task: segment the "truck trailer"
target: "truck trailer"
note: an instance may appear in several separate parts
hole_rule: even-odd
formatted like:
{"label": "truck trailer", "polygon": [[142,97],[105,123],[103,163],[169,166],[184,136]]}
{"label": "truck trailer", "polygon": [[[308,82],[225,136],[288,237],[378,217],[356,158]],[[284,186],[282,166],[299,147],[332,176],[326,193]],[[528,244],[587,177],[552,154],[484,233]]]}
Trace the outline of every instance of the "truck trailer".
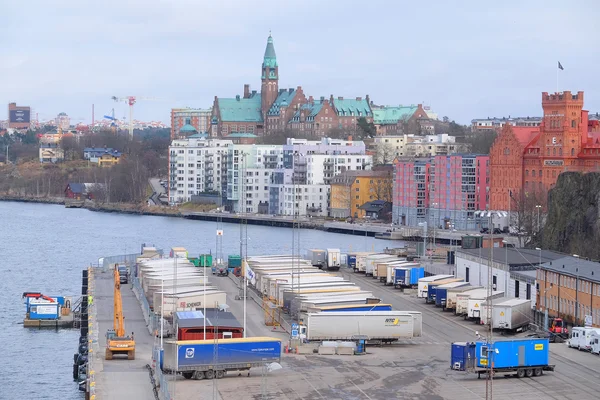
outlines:
{"label": "truck trailer", "polygon": [[435,304],[436,302],[437,287],[445,285],[451,283],[461,282],[466,285],[467,283],[461,278],[456,278],[452,277],[454,278],[449,278],[441,280],[436,281],[429,283],[427,291],[427,295],[425,298],[427,304]]}
{"label": "truck trailer", "polygon": [[181,374],[187,379],[205,379],[222,378],[230,371],[247,371],[249,377],[251,367],[261,367],[268,363],[280,362],[282,348],[280,339],[267,337],[256,337],[252,338],[208,340],[188,341],[165,341],[163,359],[159,361],[163,371],[170,374]]}
{"label": "truck trailer", "polygon": [[541,376],[544,371],[554,371],[555,365],[549,363],[549,340],[545,338],[525,338],[496,341],[491,343],[481,341],[477,342],[459,342],[451,344],[451,370],[477,373],[479,379],[482,374],[489,374],[493,368],[493,375],[500,374],[513,374],[520,378],[526,377]]}
{"label": "truck trailer", "polygon": [[419,298],[427,298],[429,284],[433,282],[451,278],[454,278],[454,275],[447,275],[442,274],[436,275],[420,278],[418,281],[418,285],[417,296]]}
{"label": "truck trailer", "polygon": [[433,288],[434,294],[433,293],[434,300],[436,307],[440,307],[445,308],[447,300],[449,290],[462,287],[470,287],[470,284],[468,282],[460,281],[452,282],[445,284],[436,286]]}
{"label": "truck trailer", "polygon": [[307,259],[312,262],[310,263],[314,266],[320,268],[324,268],[322,267],[326,265],[327,260],[326,255],[326,251],[322,249],[309,249],[307,252]]}
{"label": "truck trailer", "polygon": [[483,288],[480,286],[459,286],[461,287],[451,288],[447,290],[446,300],[446,304],[442,311],[451,310],[456,310],[457,296],[458,294],[473,290]]}
{"label": "truck trailer", "polygon": [[516,298],[492,304],[492,320],[493,328],[496,329],[510,331],[521,331],[533,321],[533,314],[530,300]]}
{"label": "truck trailer", "polygon": [[417,287],[419,280],[424,277],[424,267],[420,267],[419,264],[407,262],[407,264],[399,267],[395,267],[394,276],[394,286],[396,289],[400,288],[404,288]]}
{"label": "truck trailer", "polygon": [[[389,343],[403,339],[412,339],[415,335],[415,321],[420,321],[413,313],[398,311],[374,311],[372,312],[342,312],[310,313],[307,317],[307,324],[299,326],[299,334],[301,338],[310,341],[335,340],[352,340],[357,336],[365,336],[370,340],[376,340]],[[421,330],[420,326],[417,330]]]}
{"label": "truck trailer", "polygon": [[333,249],[329,248],[326,250],[327,256],[327,270],[336,271],[340,269],[341,263],[341,253],[340,249]]}

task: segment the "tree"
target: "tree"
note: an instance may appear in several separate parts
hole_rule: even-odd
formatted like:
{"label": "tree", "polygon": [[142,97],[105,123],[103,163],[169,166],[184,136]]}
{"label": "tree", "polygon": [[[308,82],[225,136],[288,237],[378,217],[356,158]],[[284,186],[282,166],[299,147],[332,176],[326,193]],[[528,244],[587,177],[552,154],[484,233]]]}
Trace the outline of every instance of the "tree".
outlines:
{"label": "tree", "polygon": [[360,133],[359,135],[361,139],[367,138],[371,138],[376,136],[376,128],[373,122],[367,122],[367,121],[365,117],[361,117],[357,119],[357,127],[359,128],[357,133],[361,132]]}
{"label": "tree", "polygon": [[525,192],[524,190],[518,193],[512,193],[510,204],[510,220],[509,225],[512,233],[516,233],[519,237],[520,246],[530,246],[539,244],[540,240],[540,234],[543,227],[543,212],[545,209],[546,201],[543,195],[538,192]]}
{"label": "tree", "polygon": [[403,134],[415,135],[419,135],[423,134],[421,126],[417,119],[404,115],[399,122],[400,127]]}
{"label": "tree", "polygon": [[391,143],[387,143],[380,141],[376,146],[376,153],[373,161],[375,165],[381,165],[390,164],[395,158],[395,149]]}
{"label": "tree", "polygon": [[497,132],[492,130],[493,131],[473,131],[468,133],[464,138],[464,143],[470,145],[471,149],[471,152],[478,154],[489,154],[491,148],[493,144],[497,137]]}
{"label": "tree", "polygon": [[389,202],[392,202],[393,190],[393,181],[390,172],[389,176],[374,176],[370,179],[369,188],[370,193],[374,200],[381,200]]}

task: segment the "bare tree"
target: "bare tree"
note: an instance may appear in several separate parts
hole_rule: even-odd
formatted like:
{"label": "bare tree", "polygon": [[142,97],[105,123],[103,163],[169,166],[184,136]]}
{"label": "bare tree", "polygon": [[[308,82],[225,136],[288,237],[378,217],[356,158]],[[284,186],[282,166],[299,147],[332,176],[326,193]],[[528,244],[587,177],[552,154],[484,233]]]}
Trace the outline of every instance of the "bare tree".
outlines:
{"label": "bare tree", "polygon": [[518,234],[520,245],[526,246],[535,244],[540,242],[540,234],[543,228],[544,212],[546,205],[546,201],[543,195],[537,191],[533,192],[526,192],[524,190],[518,193],[512,193],[510,208],[511,213],[510,222],[512,233]]}
{"label": "bare tree", "polygon": [[333,178],[331,185],[331,199],[330,203],[332,209],[348,210],[350,218],[352,216],[352,202],[351,198],[352,194],[352,184],[354,183],[355,177],[346,173],[343,173]]}
{"label": "bare tree", "polygon": [[393,181],[391,172],[388,172],[384,175],[370,177],[369,187],[369,191],[371,196],[376,200],[382,200],[388,202],[392,202],[393,190]]}
{"label": "bare tree", "polygon": [[374,164],[377,165],[386,164],[390,164],[394,160],[395,156],[395,151],[393,146],[391,143],[379,142],[376,146],[376,153],[374,159]]}

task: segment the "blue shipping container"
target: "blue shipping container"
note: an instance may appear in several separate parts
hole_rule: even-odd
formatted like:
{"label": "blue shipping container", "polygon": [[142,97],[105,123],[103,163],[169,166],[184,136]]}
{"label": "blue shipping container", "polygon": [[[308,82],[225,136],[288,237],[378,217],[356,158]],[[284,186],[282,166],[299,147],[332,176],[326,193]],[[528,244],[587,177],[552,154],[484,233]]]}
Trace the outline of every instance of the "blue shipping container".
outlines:
{"label": "blue shipping container", "polygon": [[29,313],[29,318],[33,320],[55,320],[59,318],[60,307],[58,303],[49,303],[47,304],[30,304]]}
{"label": "blue shipping container", "polygon": [[[503,368],[541,366],[549,365],[549,339],[529,338],[527,339],[518,339],[497,341],[492,344],[491,358],[493,363],[493,367],[498,369]],[[477,366],[483,368],[488,366],[488,344],[483,342],[476,342],[476,348]]]}
{"label": "blue shipping container", "polygon": [[466,371],[466,370],[474,367],[475,359],[475,350],[476,346],[474,342],[470,343],[460,342],[462,343],[453,343],[451,347],[451,369],[462,371]]}
{"label": "blue shipping container", "polygon": [[177,341],[178,361],[178,367],[188,367],[214,365],[248,363],[267,362],[276,362],[280,361],[282,345],[280,340],[272,338],[250,338],[246,339],[225,339],[218,341],[217,348],[217,362],[215,362],[214,355],[214,350],[215,342],[211,340],[203,341]]}
{"label": "blue shipping container", "polygon": [[419,279],[424,277],[424,267],[412,267],[410,273],[410,285],[417,285],[419,280]]}

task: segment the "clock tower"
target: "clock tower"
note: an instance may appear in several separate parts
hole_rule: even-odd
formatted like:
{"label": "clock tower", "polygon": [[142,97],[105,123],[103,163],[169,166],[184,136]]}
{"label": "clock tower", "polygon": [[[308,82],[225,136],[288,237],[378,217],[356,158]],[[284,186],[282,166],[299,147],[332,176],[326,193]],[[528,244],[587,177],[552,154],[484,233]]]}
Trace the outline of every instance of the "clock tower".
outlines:
{"label": "clock tower", "polygon": [[262,82],[261,89],[261,111],[263,116],[263,120],[266,120],[266,114],[276,99],[278,94],[278,66],[272,36],[269,35],[262,65],[262,73],[261,78]]}

